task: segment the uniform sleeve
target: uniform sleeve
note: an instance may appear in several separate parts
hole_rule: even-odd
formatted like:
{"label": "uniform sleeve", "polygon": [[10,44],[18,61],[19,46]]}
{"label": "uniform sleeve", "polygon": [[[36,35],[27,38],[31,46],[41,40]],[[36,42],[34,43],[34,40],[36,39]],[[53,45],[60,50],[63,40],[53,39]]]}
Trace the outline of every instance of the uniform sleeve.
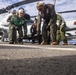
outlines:
{"label": "uniform sleeve", "polygon": [[30,15],[25,13],[24,17],[26,20],[30,20]]}
{"label": "uniform sleeve", "polygon": [[50,8],[51,13],[50,11],[50,13],[51,17],[48,25],[51,25],[54,21],[56,17],[55,9],[54,5],[51,5]]}
{"label": "uniform sleeve", "polygon": [[27,33],[27,25],[26,20],[23,21],[25,21],[23,25],[25,30],[26,35]]}
{"label": "uniform sleeve", "polygon": [[12,24],[14,24],[14,16],[12,16],[10,22]]}
{"label": "uniform sleeve", "polygon": [[59,26],[62,24],[62,17],[61,16],[57,14],[57,21],[55,21],[59,24],[56,25]]}
{"label": "uniform sleeve", "polygon": [[30,29],[31,34],[32,33],[33,25],[32,25]]}
{"label": "uniform sleeve", "polygon": [[38,14],[37,26],[37,32],[38,34],[42,31],[40,29],[41,27],[41,16]]}
{"label": "uniform sleeve", "polygon": [[19,24],[19,20],[18,22],[17,16],[13,15],[11,18],[11,24],[15,24],[13,25],[18,26]]}
{"label": "uniform sleeve", "polygon": [[10,22],[11,20],[12,15],[8,17],[7,22]]}
{"label": "uniform sleeve", "polygon": [[62,25],[66,25],[66,23],[64,19],[63,18],[62,16]]}

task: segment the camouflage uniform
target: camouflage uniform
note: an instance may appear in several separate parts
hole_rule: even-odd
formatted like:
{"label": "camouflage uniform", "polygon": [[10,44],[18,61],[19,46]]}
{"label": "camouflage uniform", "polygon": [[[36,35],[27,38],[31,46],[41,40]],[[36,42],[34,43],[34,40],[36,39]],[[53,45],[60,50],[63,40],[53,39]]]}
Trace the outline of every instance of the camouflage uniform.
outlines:
{"label": "camouflage uniform", "polygon": [[[47,32],[49,27],[50,29],[50,37],[52,41],[51,45],[55,45],[56,43],[56,29],[57,31],[56,26],[57,28],[56,23],[56,15],[54,7],[54,5],[50,4],[45,4],[44,7],[44,11],[43,12],[39,12],[38,15],[38,26],[37,24],[38,28],[38,33],[40,33],[41,21],[42,17],[44,21],[44,23],[42,29],[42,33],[43,41],[46,45],[47,42]],[[43,43],[42,42],[42,44],[43,44]]]}
{"label": "camouflage uniform", "polygon": [[65,35],[65,30],[66,24],[62,17],[58,14],[57,15],[57,36],[56,37],[58,45],[59,44],[61,39],[62,39],[64,44],[67,44],[67,37]]}

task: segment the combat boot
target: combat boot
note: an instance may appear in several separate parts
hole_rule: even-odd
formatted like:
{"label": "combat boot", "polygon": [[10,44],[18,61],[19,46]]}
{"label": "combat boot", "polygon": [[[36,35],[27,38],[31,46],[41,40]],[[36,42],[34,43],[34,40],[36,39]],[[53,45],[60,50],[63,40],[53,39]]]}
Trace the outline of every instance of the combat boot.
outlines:
{"label": "combat boot", "polygon": [[14,44],[14,42],[9,42],[9,44]]}
{"label": "combat boot", "polygon": [[47,42],[42,42],[41,45],[47,45]]}
{"label": "combat boot", "polygon": [[52,42],[51,45],[58,45],[58,43],[56,42]]}
{"label": "combat boot", "polygon": [[63,43],[63,45],[68,45],[68,43]]}
{"label": "combat boot", "polygon": [[64,40],[62,45],[68,45],[68,44],[67,40]]}

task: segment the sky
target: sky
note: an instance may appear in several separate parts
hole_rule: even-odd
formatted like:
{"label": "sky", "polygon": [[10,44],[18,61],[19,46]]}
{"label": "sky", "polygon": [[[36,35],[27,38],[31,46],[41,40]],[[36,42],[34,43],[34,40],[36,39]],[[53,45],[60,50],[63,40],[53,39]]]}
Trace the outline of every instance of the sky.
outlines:
{"label": "sky", "polygon": [[[67,11],[72,10],[76,10],[76,0],[56,0],[55,8],[56,12]],[[33,2],[35,3],[31,3],[17,7],[18,8],[14,8],[14,9],[18,10],[19,7],[23,7],[26,11],[26,13],[30,14],[32,16],[37,15],[38,12],[36,8],[36,3],[38,2]],[[0,9],[3,8],[4,8],[9,5],[22,1],[25,1],[23,0],[0,0]],[[76,12],[72,12],[74,13],[68,13],[62,14],[63,18],[65,19],[69,19],[76,18]],[[43,1],[45,4],[49,3],[54,4],[54,0],[44,0]],[[7,13],[3,14],[0,14],[0,22],[4,17],[4,15],[5,17]],[[10,9],[10,12],[12,12],[13,8],[11,11]]]}

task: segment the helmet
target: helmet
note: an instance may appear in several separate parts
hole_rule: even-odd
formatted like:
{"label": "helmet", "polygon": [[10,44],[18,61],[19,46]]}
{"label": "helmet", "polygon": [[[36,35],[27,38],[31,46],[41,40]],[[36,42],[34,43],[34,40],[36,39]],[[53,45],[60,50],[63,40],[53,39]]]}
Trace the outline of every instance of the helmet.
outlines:
{"label": "helmet", "polygon": [[14,10],[13,9],[12,14],[16,14],[16,10]]}
{"label": "helmet", "polygon": [[45,4],[42,2],[38,2],[36,6],[38,8],[39,8]]}
{"label": "helmet", "polygon": [[19,9],[18,12],[19,13],[24,13],[24,10],[23,9]]}
{"label": "helmet", "polygon": [[21,8],[24,12],[25,14],[25,9],[21,7],[17,10],[20,10]]}
{"label": "helmet", "polygon": [[20,7],[19,10],[22,9],[24,10],[24,8]]}

